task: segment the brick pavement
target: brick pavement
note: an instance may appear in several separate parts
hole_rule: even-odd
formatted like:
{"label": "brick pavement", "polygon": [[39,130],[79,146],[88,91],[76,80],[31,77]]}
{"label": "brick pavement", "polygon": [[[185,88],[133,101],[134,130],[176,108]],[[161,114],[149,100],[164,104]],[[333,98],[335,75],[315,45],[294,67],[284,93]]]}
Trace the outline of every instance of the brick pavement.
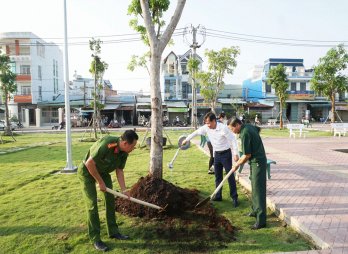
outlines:
{"label": "brick pavement", "polygon": [[[317,138],[294,139],[284,138],[264,138],[263,140],[268,159],[276,160],[277,164],[271,167],[271,178],[267,183],[267,205],[279,215],[285,222],[296,230],[311,238],[320,250],[316,251],[294,252],[299,254],[306,253],[310,254],[319,253],[323,254],[332,253],[348,253],[348,153],[334,151],[338,149],[348,149],[348,137],[337,138],[331,137],[319,137]],[[249,171],[249,166],[245,165],[242,173],[237,176],[239,181],[246,189],[250,190]]]}

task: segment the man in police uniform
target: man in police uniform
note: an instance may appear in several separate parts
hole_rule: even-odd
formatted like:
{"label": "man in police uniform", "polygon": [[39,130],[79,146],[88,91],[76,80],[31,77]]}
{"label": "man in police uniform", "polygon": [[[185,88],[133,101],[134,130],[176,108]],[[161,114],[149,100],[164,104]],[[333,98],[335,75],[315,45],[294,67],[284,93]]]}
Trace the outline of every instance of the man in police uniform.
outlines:
{"label": "man in police uniform", "polygon": [[259,133],[261,128],[247,124],[243,124],[240,119],[230,119],[228,123],[228,127],[236,134],[240,134],[241,141],[241,145],[243,154],[237,162],[232,168],[233,171],[236,171],[240,165],[245,163],[245,162],[249,161],[251,170],[252,201],[252,211],[247,215],[252,217],[256,217],[256,222],[251,228],[255,230],[266,227],[266,176],[267,160],[263,144]]}
{"label": "man in police uniform", "polygon": [[79,165],[78,172],[78,176],[81,183],[83,193],[86,205],[88,231],[89,237],[97,250],[106,251],[109,249],[100,237],[100,222],[98,213],[96,183],[98,183],[100,191],[104,192],[106,214],[107,232],[110,238],[114,239],[125,240],[129,238],[128,236],[120,234],[116,221],[115,206],[115,199],[113,195],[106,192],[106,187],[112,189],[112,181],[110,173],[116,170],[116,177],[123,194],[129,196],[129,193],[126,188],[123,170],[125,166],[128,155],[135,147],[138,139],[138,136],[134,130],[128,130],[123,133],[121,137],[106,136],[94,143],[87,153],[83,162]]}

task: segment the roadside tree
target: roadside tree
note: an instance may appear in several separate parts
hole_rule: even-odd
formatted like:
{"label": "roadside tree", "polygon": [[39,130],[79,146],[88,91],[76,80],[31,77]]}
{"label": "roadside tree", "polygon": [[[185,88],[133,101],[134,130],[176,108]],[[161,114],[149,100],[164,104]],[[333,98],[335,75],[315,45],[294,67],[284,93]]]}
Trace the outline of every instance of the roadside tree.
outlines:
{"label": "roadside tree", "polygon": [[342,93],[348,90],[348,77],[341,72],[347,68],[348,58],[348,54],[342,43],[335,48],[330,49],[324,57],[320,58],[317,66],[314,66],[314,72],[313,77],[311,80],[311,88],[318,93],[328,97],[331,102],[331,122],[335,122],[335,99],[336,93]]}
{"label": "roadside tree", "polygon": [[[160,85],[160,71],[161,57],[164,50],[171,38],[181,16],[186,0],[178,0],[176,8],[170,22],[164,32],[160,30],[165,24],[163,17],[164,12],[168,10],[170,4],[170,0],[154,0],[150,1],[146,0],[132,0],[132,1],[128,8],[128,14],[135,16],[130,22],[131,27],[141,34],[141,36],[146,45],[150,45],[150,77],[151,99],[151,138],[150,161],[150,165],[149,174],[156,178],[162,178],[163,172],[163,146],[162,142],[163,138],[162,107],[162,101]],[[139,24],[139,17],[143,19],[144,24]]]}
{"label": "roadside tree", "polygon": [[1,50],[0,52],[0,88],[2,99],[4,103],[5,107],[5,117],[6,125],[4,131],[5,135],[11,135],[11,128],[9,112],[8,106],[8,102],[10,98],[11,94],[17,91],[17,86],[15,82],[16,78],[16,74],[11,71],[10,60],[9,56],[5,55],[6,54],[1,54]]}
{"label": "roadside tree", "polygon": [[226,74],[232,75],[237,65],[236,57],[240,54],[240,49],[237,47],[232,47],[228,48],[223,48],[219,51],[211,50],[206,50],[205,55],[208,59],[208,72],[201,72],[197,74],[197,78],[199,81],[201,89],[200,92],[204,98],[205,101],[210,104],[213,112],[215,113],[215,110],[218,96],[220,91],[224,88],[224,84],[223,80]]}
{"label": "roadside tree", "polygon": [[101,52],[101,48],[100,44],[103,42],[98,39],[96,41],[93,37],[89,42],[90,50],[94,53],[91,55],[93,59],[90,65],[89,71],[94,77],[94,83],[93,102],[90,103],[94,110],[93,116],[93,120],[94,138],[97,139],[97,128],[100,127],[101,122],[100,115],[100,111],[105,107],[100,101],[100,93],[103,88],[102,80],[104,74],[108,67],[107,63],[101,60],[100,56],[99,56]]}
{"label": "roadside tree", "polygon": [[284,128],[283,127],[283,110],[288,95],[286,91],[287,91],[288,87],[288,81],[287,76],[285,71],[285,67],[282,67],[284,66],[280,64],[273,68],[269,71],[267,78],[267,82],[275,89],[275,92],[279,99],[280,109],[279,113],[280,129]]}

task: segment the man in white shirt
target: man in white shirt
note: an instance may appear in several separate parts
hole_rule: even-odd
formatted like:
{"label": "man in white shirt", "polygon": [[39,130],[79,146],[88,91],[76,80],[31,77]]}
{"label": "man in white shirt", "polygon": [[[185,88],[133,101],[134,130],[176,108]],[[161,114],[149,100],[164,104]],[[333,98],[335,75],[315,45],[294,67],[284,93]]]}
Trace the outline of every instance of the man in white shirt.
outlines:
{"label": "man in white shirt", "polygon": [[[195,131],[191,134],[183,141],[182,145],[184,145],[190,140],[194,137],[200,135],[207,135],[212,145],[214,153],[215,183],[216,187],[220,184],[223,178],[223,169],[224,167],[227,174],[232,168],[232,159],[231,146],[234,153],[234,160],[238,161],[239,158],[238,153],[238,148],[236,139],[233,133],[229,130],[227,126],[219,122],[217,122],[215,114],[209,111],[204,117],[204,125]],[[238,197],[235,178],[233,173],[228,179],[229,186],[230,190],[230,196],[232,199],[234,207],[238,207]],[[214,201],[222,201],[222,187],[213,200]]]}

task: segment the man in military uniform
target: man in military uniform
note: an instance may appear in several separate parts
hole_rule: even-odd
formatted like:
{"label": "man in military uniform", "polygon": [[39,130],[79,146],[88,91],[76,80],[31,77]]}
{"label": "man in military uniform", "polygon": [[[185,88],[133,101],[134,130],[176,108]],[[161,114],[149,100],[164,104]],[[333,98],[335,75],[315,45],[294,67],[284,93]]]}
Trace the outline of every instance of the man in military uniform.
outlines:
{"label": "man in military uniform", "polygon": [[110,238],[114,239],[125,240],[129,238],[128,236],[120,234],[116,221],[115,206],[115,199],[113,195],[106,192],[106,187],[112,189],[112,181],[110,173],[116,170],[116,176],[122,193],[129,196],[129,193],[126,188],[123,170],[125,166],[128,155],[135,148],[138,138],[138,136],[134,130],[128,130],[123,133],[121,137],[106,136],[93,144],[86,155],[84,160],[79,166],[78,171],[78,175],[81,185],[86,205],[88,231],[89,237],[97,250],[106,251],[109,249],[100,237],[100,222],[98,213],[96,183],[98,183],[100,191],[104,192],[106,214],[107,232]]}
{"label": "man in military uniform", "polygon": [[243,154],[238,161],[232,168],[233,171],[236,171],[240,165],[245,163],[245,162],[249,161],[251,170],[252,201],[252,211],[247,215],[252,217],[256,217],[256,222],[251,228],[255,230],[266,227],[266,178],[267,160],[263,144],[259,133],[261,128],[247,124],[243,124],[240,119],[230,119],[228,123],[228,127],[236,134],[240,134],[241,141],[241,145]]}

